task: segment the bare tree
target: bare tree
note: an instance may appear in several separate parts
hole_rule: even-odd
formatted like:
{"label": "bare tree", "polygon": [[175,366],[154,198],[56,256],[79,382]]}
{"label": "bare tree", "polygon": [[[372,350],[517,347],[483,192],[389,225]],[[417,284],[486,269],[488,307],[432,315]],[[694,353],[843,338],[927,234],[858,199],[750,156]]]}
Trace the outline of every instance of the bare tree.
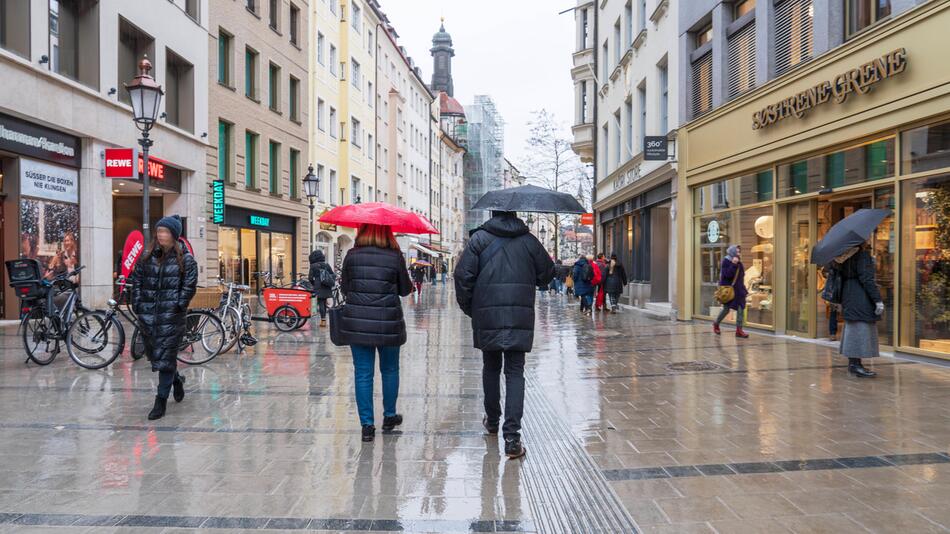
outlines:
{"label": "bare tree", "polygon": [[[531,113],[534,117],[528,122],[530,133],[527,143],[529,153],[520,164],[528,182],[553,190],[577,195],[578,192],[588,191],[588,195],[583,195],[577,199],[586,207],[585,197],[589,198],[589,189],[592,185],[587,167],[572,150],[570,138],[566,128],[557,121],[553,113],[543,109]],[[554,257],[558,260],[560,252],[561,217],[556,214],[547,214],[541,216],[553,224],[554,232]]]}

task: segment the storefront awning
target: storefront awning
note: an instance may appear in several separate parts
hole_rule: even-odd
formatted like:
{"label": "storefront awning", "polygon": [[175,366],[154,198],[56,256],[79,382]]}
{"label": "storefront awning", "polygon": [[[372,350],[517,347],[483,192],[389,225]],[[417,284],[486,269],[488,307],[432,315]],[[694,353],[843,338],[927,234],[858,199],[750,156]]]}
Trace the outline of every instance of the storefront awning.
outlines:
{"label": "storefront awning", "polygon": [[418,243],[411,243],[411,247],[416,249],[428,255],[436,257],[440,257],[444,254],[442,252],[438,252],[429,248]]}

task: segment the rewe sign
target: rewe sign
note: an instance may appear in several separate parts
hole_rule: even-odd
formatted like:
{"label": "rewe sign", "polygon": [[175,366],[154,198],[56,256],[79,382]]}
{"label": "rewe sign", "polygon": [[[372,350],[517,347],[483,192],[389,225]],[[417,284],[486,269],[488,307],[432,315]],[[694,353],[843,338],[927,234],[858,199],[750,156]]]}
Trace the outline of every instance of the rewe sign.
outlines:
{"label": "rewe sign", "polygon": [[107,148],[104,155],[105,165],[105,178],[122,178],[129,179],[138,178],[136,166],[134,164],[138,159],[137,151],[133,148]]}

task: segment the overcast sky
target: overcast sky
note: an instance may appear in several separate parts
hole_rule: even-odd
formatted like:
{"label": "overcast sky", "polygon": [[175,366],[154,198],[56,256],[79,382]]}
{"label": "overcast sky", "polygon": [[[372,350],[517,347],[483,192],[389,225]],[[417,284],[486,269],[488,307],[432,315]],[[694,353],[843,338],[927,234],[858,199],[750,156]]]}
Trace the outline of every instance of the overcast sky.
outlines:
{"label": "overcast sky", "polygon": [[544,108],[554,113],[568,135],[573,116],[573,87],[570,75],[574,45],[574,20],[572,12],[557,14],[577,4],[572,0],[388,0],[380,0],[381,9],[388,15],[400,37],[399,41],[422,69],[425,83],[431,82],[432,59],[429,51],[433,34],[438,31],[441,16],[445,17],[445,28],[452,37],[456,55],[452,62],[455,97],[463,106],[471,104],[476,93],[492,95],[505,121],[505,155],[516,165],[523,159],[528,131],[526,124],[532,111]]}

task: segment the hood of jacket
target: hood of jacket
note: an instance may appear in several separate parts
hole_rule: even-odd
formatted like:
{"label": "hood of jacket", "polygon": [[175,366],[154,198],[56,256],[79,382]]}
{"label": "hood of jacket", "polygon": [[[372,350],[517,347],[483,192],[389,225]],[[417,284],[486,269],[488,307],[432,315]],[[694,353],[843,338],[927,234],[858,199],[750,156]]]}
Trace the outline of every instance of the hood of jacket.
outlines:
{"label": "hood of jacket", "polygon": [[322,263],[326,261],[325,256],[322,250],[315,250],[310,253],[309,257],[309,261],[311,264],[318,263]]}
{"label": "hood of jacket", "polygon": [[513,215],[507,214],[501,214],[493,217],[478,228],[499,237],[517,237],[521,235],[527,234],[529,230],[526,224],[520,219]]}
{"label": "hood of jacket", "polygon": [[588,260],[585,258],[583,257],[576,260],[575,265],[578,265],[583,266],[588,264]]}

